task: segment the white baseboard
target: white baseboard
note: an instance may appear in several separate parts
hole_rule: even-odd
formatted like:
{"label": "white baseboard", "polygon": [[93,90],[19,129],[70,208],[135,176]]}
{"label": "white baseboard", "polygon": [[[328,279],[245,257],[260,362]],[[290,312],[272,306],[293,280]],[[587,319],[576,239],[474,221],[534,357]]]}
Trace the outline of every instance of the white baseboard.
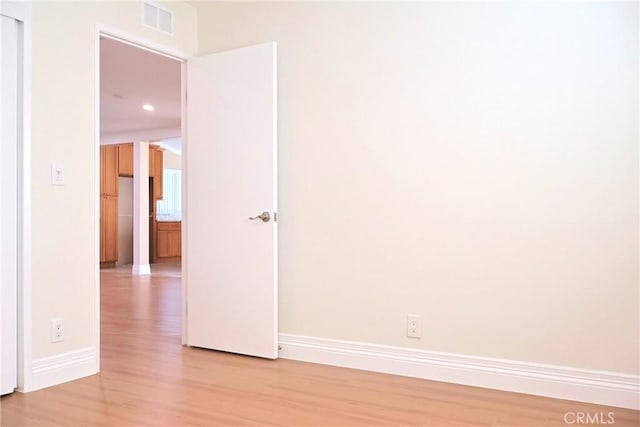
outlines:
{"label": "white baseboard", "polygon": [[95,346],[86,348],[57,355],[34,360],[32,369],[33,387],[26,391],[32,391],[74,380],[98,373],[98,362]]}
{"label": "white baseboard", "polygon": [[132,268],[132,275],[150,275],[151,273],[150,264],[146,264],[142,265],[143,264],[139,265],[133,265]]}
{"label": "white baseboard", "polygon": [[280,334],[280,357],[289,359],[378,372],[493,389],[634,409],[640,409],[640,376],[609,372],[586,370],[566,367],[436,352],[405,348],[285,334]]}

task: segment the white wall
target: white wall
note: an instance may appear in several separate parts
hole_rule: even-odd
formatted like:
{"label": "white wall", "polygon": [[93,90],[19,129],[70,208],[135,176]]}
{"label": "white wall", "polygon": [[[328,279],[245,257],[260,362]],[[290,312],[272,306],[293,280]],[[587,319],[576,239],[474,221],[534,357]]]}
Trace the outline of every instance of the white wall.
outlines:
{"label": "white wall", "polygon": [[[198,3],[199,50],[201,54],[273,40],[279,48],[280,248],[281,332],[636,374],[639,370],[638,177],[638,4],[629,3],[274,3]],[[424,323],[422,340],[406,338],[406,313],[422,314]]]}
{"label": "white wall", "polygon": [[181,155],[176,154],[166,149],[163,153],[163,169],[169,169],[182,170],[182,159]]}
{"label": "white wall", "polygon": [[[170,2],[165,5],[175,12],[175,36],[165,35],[141,25],[141,2],[33,2],[33,99],[32,124],[33,262],[33,358],[37,360],[46,357],[99,345],[96,328],[95,283],[98,265],[96,167],[98,152],[94,138],[97,124],[94,115],[95,96],[96,24],[100,23],[184,52],[195,52],[197,48],[196,31],[196,13],[193,7],[181,2]],[[55,317],[65,318],[65,342],[53,344],[49,343],[49,320]],[[65,187],[50,186],[50,165],[53,160],[65,166]]]}

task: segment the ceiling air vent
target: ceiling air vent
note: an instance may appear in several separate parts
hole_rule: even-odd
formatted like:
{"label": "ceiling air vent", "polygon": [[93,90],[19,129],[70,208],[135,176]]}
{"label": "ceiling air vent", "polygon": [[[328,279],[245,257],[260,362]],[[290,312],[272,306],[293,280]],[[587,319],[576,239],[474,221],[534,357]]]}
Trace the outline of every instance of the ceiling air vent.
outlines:
{"label": "ceiling air vent", "polygon": [[167,9],[160,7],[153,3],[147,2],[143,2],[143,23],[144,25],[169,34],[173,34],[173,12]]}

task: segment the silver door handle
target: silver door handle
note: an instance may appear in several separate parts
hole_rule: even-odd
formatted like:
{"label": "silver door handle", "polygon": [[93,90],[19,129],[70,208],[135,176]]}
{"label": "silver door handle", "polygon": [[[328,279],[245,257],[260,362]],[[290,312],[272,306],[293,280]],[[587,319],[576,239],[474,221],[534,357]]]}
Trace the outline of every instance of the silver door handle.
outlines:
{"label": "silver door handle", "polygon": [[255,217],[249,217],[249,220],[255,220],[260,219],[264,222],[269,222],[270,218],[271,218],[269,212],[266,212],[266,211]]}

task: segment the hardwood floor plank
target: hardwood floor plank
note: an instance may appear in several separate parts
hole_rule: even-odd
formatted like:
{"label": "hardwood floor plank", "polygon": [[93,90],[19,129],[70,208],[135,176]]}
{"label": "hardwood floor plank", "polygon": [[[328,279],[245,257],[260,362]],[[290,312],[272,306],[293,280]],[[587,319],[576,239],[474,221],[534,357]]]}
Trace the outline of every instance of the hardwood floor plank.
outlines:
{"label": "hardwood floor plank", "polygon": [[97,375],[27,394],[16,393],[3,397],[0,403],[0,423],[3,427],[116,426],[400,426],[512,427],[567,426],[564,417],[567,412],[614,413],[615,426],[640,426],[640,412],[635,411],[457,385],[287,360],[266,360],[181,346],[180,274],[177,265],[163,264],[153,267],[152,277],[132,277],[126,269],[104,270],[101,275],[101,372]]}

